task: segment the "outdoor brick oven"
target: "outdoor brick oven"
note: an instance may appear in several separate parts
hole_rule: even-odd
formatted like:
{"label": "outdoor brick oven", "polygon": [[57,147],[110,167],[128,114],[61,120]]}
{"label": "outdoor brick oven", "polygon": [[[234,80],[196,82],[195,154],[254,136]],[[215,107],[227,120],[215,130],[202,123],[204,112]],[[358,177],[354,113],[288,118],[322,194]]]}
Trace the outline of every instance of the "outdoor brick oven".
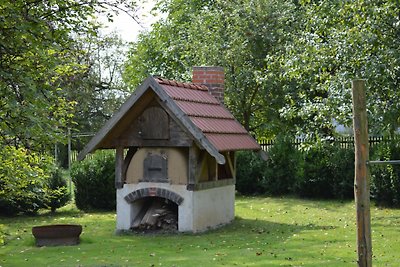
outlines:
{"label": "outdoor brick oven", "polygon": [[183,83],[149,76],[134,92],[118,111],[92,139],[80,154],[78,158],[83,159],[86,154],[98,149],[116,149],[115,183],[117,192],[117,230],[152,228],[165,226],[169,229],[176,229],[180,231],[199,232],[231,222],[234,218],[235,180],[235,150],[245,150],[262,151],[257,143],[223,105],[224,73],[221,67],[195,67],[193,73],[193,81],[198,83]]}

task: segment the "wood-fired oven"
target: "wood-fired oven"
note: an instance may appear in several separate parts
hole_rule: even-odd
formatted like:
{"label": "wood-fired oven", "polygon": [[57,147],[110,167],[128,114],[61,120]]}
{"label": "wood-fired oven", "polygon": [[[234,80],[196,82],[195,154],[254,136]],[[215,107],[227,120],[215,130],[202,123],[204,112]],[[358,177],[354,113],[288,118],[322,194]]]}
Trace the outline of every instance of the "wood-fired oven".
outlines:
{"label": "wood-fired oven", "polygon": [[161,229],[196,232],[203,231],[231,222],[234,218],[235,180],[235,150],[246,150],[261,151],[260,146],[236,120],[221,102],[221,90],[223,93],[223,69],[218,67],[195,67],[193,79],[202,84],[182,83],[149,76],[136,90],[121,108],[88,144],[80,154],[81,159],[88,153],[97,149],[116,149],[117,225],[117,230],[127,230],[131,229],[146,230]]}

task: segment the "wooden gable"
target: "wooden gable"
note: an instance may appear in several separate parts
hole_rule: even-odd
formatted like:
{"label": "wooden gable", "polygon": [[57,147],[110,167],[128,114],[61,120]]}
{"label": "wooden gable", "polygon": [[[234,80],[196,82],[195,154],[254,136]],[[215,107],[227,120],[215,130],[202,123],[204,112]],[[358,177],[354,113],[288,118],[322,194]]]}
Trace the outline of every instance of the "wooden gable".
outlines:
{"label": "wooden gable", "polygon": [[111,146],[134,147],[187,147],[192,145],[193,141],[185,131],[179,126],[174,117],[170,115],[160,103],[156,96],[151,103],[140,112],[137,113],[135,118],[133,118],[131,122],[117,137],[112,139]]}

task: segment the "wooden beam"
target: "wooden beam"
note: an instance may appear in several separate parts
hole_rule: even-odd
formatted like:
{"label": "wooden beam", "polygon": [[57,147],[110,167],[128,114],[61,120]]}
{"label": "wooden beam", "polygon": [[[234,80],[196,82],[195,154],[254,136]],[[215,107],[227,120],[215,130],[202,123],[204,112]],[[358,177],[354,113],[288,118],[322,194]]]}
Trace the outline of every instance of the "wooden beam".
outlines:
{"label": "wooden beam", "polygon": [[197,155],[195,146],[191,146],[190,148],[189,146],[189,158],[188,177],[188,184],[194,185],[195,184],[198,182],[196,178],[197,178],[197,170],[198,166],[197,161]]}
{"label": "wooden beam", "polygon": [[232,177],[235,181],[236,179],[236,172],[234,164],[235,156],[234,157],[235,152],[227,152],[227,156],[226,157],[228,166],[231,174],[231,179]]}
{"label": "wooden beam", "polygon": [[356,209],[357,219],[357,238],[358,266],[363,267],[368,267],[372,266],[372,245],[371,236],[370,213],[370,197],[369,172],[367,164],[369,157],[368,125],[367,120],[365,85],[365,80],[352,80],[352,87],[353,113],[354,142],[355,140],[355,178],[354,189]]}
{"label": "wooden beam", "polygon": [[123,186],[123,180],[122,175],[123,171],[124,153],[124,148],[121,146],[120,146],[116,148],[115,171],[115,185],[116,189],[121,189]]}

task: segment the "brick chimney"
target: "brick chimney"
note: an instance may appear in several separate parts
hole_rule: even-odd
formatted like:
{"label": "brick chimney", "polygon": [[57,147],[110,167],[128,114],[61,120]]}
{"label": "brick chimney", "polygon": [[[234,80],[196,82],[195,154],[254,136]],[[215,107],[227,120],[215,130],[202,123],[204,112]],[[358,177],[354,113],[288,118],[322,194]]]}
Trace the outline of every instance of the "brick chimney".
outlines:
{"label": "brick chimney", "polygon": [[224,104],[224,70],[222,67],[214,66],[194,66],[193,71],[192,82],[196,84],[201,84],[207,86],[211,95],[213,95],[220,103]]}

